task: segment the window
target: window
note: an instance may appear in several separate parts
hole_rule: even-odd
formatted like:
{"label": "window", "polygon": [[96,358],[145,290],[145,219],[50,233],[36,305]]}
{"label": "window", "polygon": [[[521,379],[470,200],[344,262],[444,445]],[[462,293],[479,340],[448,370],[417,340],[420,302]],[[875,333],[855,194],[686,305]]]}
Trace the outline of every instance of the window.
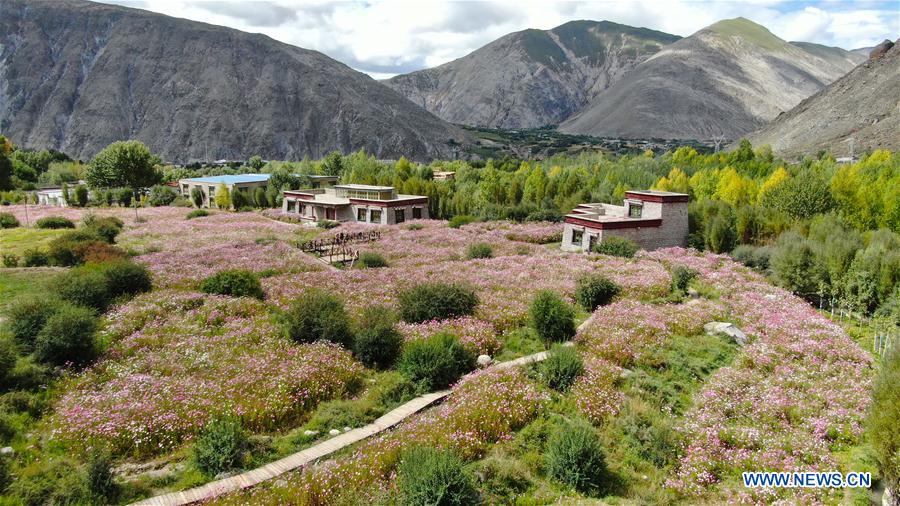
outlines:
{"label": "window", "polygon": [[395,209],[395,223],[401,223],[405,221],[405,208]]}
{"label": "window", "polygon": [[373,223],[381,223],[381,210],[371,210],[370,213],[370,221]]}
{"label": "window", "polygon": [[638,204],[633,204],[633,203],[629,205],[628,214],[628,218],[641,218],[642,210],[642,205]]}
{"label": "window", "polygon": [[414,207],[413,209],[412,207],[412,219],[421,219],[422,215],[422,209],[418,207]]}
{"label": "window", "polygon": [[360,222],[365,222],[367,217],[367,209],[365,208],[358,208],[357,211],[357,221]]}
{"label": "window", "polygon": [[572,238],[571,243],[572,245],[581,246],[583,239],[583,231],[581,230],[573,230]]}
{"label": "window", "polygon": [[291,213],[295,212],[296,206],[296,202],[293,200],[287,200],[287,213]]}

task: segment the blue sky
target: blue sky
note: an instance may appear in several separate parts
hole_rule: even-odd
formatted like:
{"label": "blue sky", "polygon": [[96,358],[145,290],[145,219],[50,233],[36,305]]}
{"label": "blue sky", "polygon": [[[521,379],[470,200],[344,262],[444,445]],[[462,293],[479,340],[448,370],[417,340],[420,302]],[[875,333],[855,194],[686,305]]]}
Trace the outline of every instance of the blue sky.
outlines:
{"label": "blue sky", "polygon": [[549,1],[545,0],[493,1],[476,0],[456,1],[391,0],[385,1],[260,0],[254,1],[205,0],[107,0],[117,3],[179,17],[231,27],[245,31],[263,33],[283,42],[320,51],[358,70],[380,78],[438,65],[462,56],[505,34],[527,28],[549,29],[567,21],[579,19],[607,20],[686,36],[719,20],[742,16],[762,24],[783,39],[813,42],[850,49],[875,45],[886,38],[896,40],[900,35],[900,0],[878,1],[791,1],[769,0],[730,1],[686,0]]}

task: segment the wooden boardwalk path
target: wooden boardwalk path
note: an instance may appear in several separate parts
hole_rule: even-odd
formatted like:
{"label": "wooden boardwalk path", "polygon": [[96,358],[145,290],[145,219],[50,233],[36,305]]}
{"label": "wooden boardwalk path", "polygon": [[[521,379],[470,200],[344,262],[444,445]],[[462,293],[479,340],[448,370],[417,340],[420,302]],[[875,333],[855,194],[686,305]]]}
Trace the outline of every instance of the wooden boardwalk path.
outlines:
{"label": "wooden boardwalk path", "polygon": [[[243,473],[211,482],[201,486],[181,491],[162,494],[134,503],[133,506],[179,506],[204,501],[228,493],[248,488],[301,467],[355,443],[389,429],[404,420],[448,396],[452,390],[444,390],[420,396],[394,409],[368,425],[348,431],[281,459]],[[494,364],[487,369],[507,369],[545,360],[548,355],[547,350],[530,355]],[[579,326],[579,330],[590,322],[590,318]],[[566,342],[563,346],[570,346],[573,342]]]}

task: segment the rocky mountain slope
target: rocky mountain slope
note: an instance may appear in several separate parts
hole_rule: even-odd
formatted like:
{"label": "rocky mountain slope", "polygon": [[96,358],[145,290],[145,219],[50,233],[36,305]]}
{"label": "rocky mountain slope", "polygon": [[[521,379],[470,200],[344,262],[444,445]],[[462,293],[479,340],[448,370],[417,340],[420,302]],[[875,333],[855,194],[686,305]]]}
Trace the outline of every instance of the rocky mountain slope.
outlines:
{"label": "rocky mountain slope", "polygon": [[114,140],[139,138],[166,160],[181,162],[200,159],[244,159],[254,154],[283,159],[321,156],[332,150],[348,151],[363,148],[379,157],[452,158],[459,154],[459,145],[470,141],[467,134],[421,108],[376,81],[320,53],[280,43],[268,37],[127,8],[75,0],[0,0],[0,131],[24,147],[54,148],[85,160]]}
{"label": "rocky mountain slope", "polygon": [[681,37],[643,28],[636,28],[605,21],[573,21],[550,30],[529,29],[507,35],[461,58],[437,67],[394,77],[384,82],[419,105],[448,121],[468,125],[501,128],[529,128],[558,123],[578,111],[601,92],[618,81],[639,63]]}
{"label": "rocky mountain slope", "polygon": [[796,157],[826,149],[836,156],[848,156],[852,145],[856,155],[867,149],[883,148],[900,151],[900,42],[882,51],[873,51],[873,57],[821,91],[803,101],[797,106],[749,137],[753,144],[769,144],[779,154],[789,157]]}
{"label": "rocky mountain slope", "polygon": [[837,51],[819,46],[812,51],[799,45],[793,45],[775,36],[763,27],[743,17],[718,22],[657,52],[600,95],[585,109],[562,124],[559,130],[569,133],[631,138],[708,139],[717,137],[736,138],[754,130],[846,73],[855,66],[851,55],[836,58]]}

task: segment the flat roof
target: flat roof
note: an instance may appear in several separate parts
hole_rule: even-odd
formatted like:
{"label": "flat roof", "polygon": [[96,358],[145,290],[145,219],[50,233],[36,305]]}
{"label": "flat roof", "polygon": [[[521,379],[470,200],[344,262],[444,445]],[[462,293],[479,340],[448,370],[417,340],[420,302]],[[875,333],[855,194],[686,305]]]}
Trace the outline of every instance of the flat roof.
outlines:
{"label": "flat roof", "polygon": [[240,174],[238,175],[224,175],[182,179],[181,181],[186,181],[213,184],[233,184],[259,182],[267,182],[271,174]]}
{"label": "flat roof", "polygon": [[645,195],[670,196],[689,196],[685,193],[671,192],[667,191],[649,190],[627,190],[626,193],[629,193]]}
{"label": "flat roof", "polygon": [[357,190],[380,191],[393,191],[395,187],[389,186],[377,186],[373,185],[351,184],[345,184],[341,185],[335,185],[335,189],[353,189]]}

